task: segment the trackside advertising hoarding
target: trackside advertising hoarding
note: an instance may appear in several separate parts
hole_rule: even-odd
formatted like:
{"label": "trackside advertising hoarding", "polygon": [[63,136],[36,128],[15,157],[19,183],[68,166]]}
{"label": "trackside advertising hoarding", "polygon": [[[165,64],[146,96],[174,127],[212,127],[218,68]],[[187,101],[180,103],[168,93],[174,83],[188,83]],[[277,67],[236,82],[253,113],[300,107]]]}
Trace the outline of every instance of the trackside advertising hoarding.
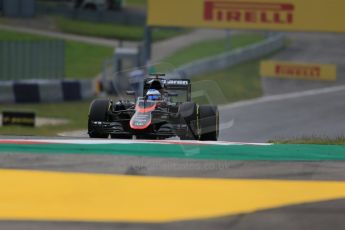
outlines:
{"label": "trackside advertising hoarding", "polygon": [[282,78],[287,79],[315,80],[330,81],[336,81],[336,65],[320,64],[316,64],[296,63],[276,61],[261,61],[260,73],[262,77]]}
{"label": "trackside advertising hoarding", "polygon": [[182,27],[202,27],[217,28],[240,29],[255,29],[270,30],[293,31],[308,31],[331,32],[345,32],[345,1],[343,0],[149,0],[148,15],[148,25],[153,26]]}

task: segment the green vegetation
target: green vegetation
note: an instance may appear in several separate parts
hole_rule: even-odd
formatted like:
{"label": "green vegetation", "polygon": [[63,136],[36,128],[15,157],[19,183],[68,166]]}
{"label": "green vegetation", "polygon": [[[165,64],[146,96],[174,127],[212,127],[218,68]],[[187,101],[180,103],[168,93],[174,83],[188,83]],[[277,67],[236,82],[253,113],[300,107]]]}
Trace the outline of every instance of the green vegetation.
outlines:
{"label": "green vegetation", "polygon": [[15,32],[7,30],[1,29],[0,30],[0,40],[3,41],[25,41],[42,40],[46,40],[50,38],[42,36],[36,35],[34,35],[26,33]]}
{"label": "green vegetation", "polygon": [[60,132],[69,131],[75,130],[86,129],[87,125],[87,116],[89,108],[90,101],[86,101],[82,102],[72,102],[49,104],[26,104],[0,105],[0,112],[5,110],[22,111],[32,111],[36,112],[36,116],[40,117],[59,118],[67,119],[71,122],[69,124],[53,126],[49,125],[35,128],[30,127],[10,126],[4,127],[0,127],[0,134],[13,135],[46,135],[50,136],[55,135]]}
{"label": "green vegetation", "polygon": [[[192,78],[193,91],[204,91],[204,96],[195,96],[194,101],[201,104],[209,103],[221,105],[243,100],[253,99],[262,96],[261,78],[259,72],[261,58],[256,60],[253,60],[222,70],[205,74],[204,75]],[[254,36],[252,35],[240,35],[232,40],[235,45],[231,48],[245,46],[257,42],[263,39],[263,37],[259,35]],[[267,56],[275,55],[273,53]],[[192,55],[184,55],[188,57]],[[224,44],[222,44],[223,48]]]}
{"label": "green vegetation", "polygon": [[[133,41],[140,41],[144,39],[144,27],[119,24],[111,23],[113,24],[103,23],[97,23],[71,19],[60,17],[56,17],[56,24],[60,31],[67,33],[82,35],[98,37],[113,39],[117,39]],[[153,41],[162,40],[166,39],[182,34],[183,31],[179,30],[165,29],[157,29],[153,31]]]}
{"label": "green vegetation", "polygon": [[[66,41],[65,55],[65,74],[67,78],[73,78],[73,79],[94,77],[96,75],[101,72],[102,63],[106,59],[111,57],[113,52],[112,48],[96,45],[91,45],[89,44],[71,41]],[[6,30],[0,30],[0,40],[22,41],[43,40],[51,39],[52,38],[42,36],[32,35],[31,34],[14,32]]]}
{"label": "green vegetation", "polygon": [[[262,94],[261,82],[259,74],[259,60],[256,60],[245,63],[223,70],[203,75],[199,77],[192,78],[193,90],[205,90],[208,95],[213,103],[220,104],[224,104],[232,102],[254,98],[261,96]],[[199,103],[209,103],[204,96],[199,98],[195,98],[194,100]]]}
{"label": "green vegetation", "polygon": [[147,0],[126,0],[126,4],[132,6],[137,6],[146,7],[147,3]]}
{"label": "green vegetation", "polygon": [[341,136],[336,138],[323,137],[311,136],[313,137],[308,137],[296,138],[285,140],[274,140],[268,141],[272,143],[283,144],[311,144],[330,145],[345,145],[345,136]]}
{"label": "green vegetation", "polygon": [[103,63],[105,59],[111,58],[113,54],[113,49],[104,46],[85,44],[87,43],[69,42],[69,40],[66,44],[65,75],[66,73],[67,78],[78,79],[87,78],[91,78],[95,76],[101,72]]}
{"label": "green vegetation", "polygon": [[181,49],[163,61],[169,63],[177,67],[187,63],[200,59],[217,55],[241,47],[258,42],[263,40],[263,35],[254,34],[241,34],[237,35],[231,36],[231,40],[225,39],[218,39],[200,42],[192,45],[182,50]]}

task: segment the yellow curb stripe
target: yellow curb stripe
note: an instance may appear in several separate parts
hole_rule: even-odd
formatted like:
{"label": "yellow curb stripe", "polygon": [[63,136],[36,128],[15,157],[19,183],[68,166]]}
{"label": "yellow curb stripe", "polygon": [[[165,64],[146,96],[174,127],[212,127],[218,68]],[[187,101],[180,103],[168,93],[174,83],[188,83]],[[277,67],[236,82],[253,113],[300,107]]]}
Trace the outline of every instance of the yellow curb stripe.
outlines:
{"label": "yellow curb stripe", "polygon": [[334,199],[345,198],[345,182],[299,181],[210,179],[176,178],[144,177],[72,173],[38,172],[32,171],[0,170],[0,220],[44,220],[67,221],[96,221],[125,222],[161,222],[185,220],[217,217],[227,215],[252,212],[259,210],[304,203],[330,200]]}

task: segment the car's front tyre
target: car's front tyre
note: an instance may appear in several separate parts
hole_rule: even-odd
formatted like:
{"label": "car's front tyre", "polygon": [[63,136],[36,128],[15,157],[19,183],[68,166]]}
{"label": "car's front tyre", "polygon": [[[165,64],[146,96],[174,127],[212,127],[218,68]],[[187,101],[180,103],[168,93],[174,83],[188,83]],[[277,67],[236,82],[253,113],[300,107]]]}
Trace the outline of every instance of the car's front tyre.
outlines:
{"label": "car's front tyre", "polygon": [[108,138],[109,135],[101,132],[101,131],[95,129],[93,125],[92,126],[92,122],[104,122],[108,121],[108,113],[110,106],[110,101],[105,99],[97,99],[92,102],[90,106],[88,124],[88,133],[90,138]]}

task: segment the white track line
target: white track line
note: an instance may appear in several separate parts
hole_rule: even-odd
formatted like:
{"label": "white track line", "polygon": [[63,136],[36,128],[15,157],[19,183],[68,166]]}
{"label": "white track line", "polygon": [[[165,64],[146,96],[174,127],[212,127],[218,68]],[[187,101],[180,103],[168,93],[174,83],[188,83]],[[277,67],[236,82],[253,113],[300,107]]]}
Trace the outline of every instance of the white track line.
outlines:
{"label": "white track line", "polygon": [[229,105],[221,106],[220,109],[231,109],[241,107],[254,105],[262,103],[292,99],[304,97],[308,96],[312,96],[324,94],[337,92],[345,90],[345,85],[341,86],[338,86],[319,89],[307,90],[307,91],[291,93],[277,95],[267,96],[251,100],[244,101],[233,103]]}
{"label": "white track line", "polygon": [[106,139],[102,140],[96,139],[83,140],[77,139],[4,139],[0,140],[0,144],[12,143],[14,144],[18,143],[23,144],[77,144],[85,144],[89,145],[100,144],[163,144],[186,145],[221,145],[225,146],[236,145],[247,145],[264,146],[273,145],[269,143],[252,143],[236,142],[214,141],[197,141],[175,140],[120,140]]}

